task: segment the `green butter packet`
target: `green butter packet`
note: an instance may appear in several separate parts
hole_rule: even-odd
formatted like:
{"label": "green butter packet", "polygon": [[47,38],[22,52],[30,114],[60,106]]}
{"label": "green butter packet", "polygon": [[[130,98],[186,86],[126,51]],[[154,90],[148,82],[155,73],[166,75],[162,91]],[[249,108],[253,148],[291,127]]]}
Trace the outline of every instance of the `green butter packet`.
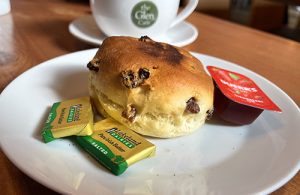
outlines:
{"label": "green butter packet", "polygon": [[77,141],[81,147],[87,151],[92,156],[114,174],[119,175],[123,173],[129,166],[136,162],[149,157],[154,156],[156,148],[154,145],[139,135],[135,133],[126,127],[113,120],[108,118],[94,124],[93,134],[91,136],[87,136],[77,137]]}
{"label": "green butter packet", "polygon": [[59,102],[54,103],[51,109],[46,122],[42,131],[42,136],[45,143],[55,140],[57,138],[65,137],[73,135],[77,135],[82,136],[91,135],[93,132],[93,115],[91,103],[89,97],[85,97],[81,98],[75,99]]}

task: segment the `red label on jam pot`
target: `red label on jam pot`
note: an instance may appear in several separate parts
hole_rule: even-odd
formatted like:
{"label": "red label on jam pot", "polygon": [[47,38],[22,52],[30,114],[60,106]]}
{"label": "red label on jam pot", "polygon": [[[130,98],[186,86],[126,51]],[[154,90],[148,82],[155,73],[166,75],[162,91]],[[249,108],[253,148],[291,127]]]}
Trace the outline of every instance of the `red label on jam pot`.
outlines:
{"label": "red label on jam pot", "polygon": [[282,112],[280,108],[272,102],[270,98],[249,78],[241,74],[233,72],[227,70],[212,66],[207,66],[207,68],[215,82],[223,94],[228,98],[235,102],[253,107],[263,109],[280,112]]}

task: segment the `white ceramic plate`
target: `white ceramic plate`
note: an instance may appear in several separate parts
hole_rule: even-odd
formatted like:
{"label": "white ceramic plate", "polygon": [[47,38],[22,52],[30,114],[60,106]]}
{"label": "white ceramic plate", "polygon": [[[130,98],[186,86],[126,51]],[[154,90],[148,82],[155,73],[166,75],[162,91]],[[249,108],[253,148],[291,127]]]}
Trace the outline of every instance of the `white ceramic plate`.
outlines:
{"label": "white ceramic plate", "polygon": [[172,139],[150,139],[157,147],[157,153],[155,157],[144,160],[133,165],[121,176],[114,176],[78,147],[70,139],[63,139],[44,144],[41,140],[41,130],[51,105],[56,101],[88,95],[87,86],[87,71],[86,64],[95,55],[96,49],[65,55],[45,62],[29,70],[18,77],[2,92],[0,102],[0,141],[2,150],[17,167],[34,179],[48,187],[65,194],[186,194],[254,194],[269,193],[280,187],[295,175],[299,169],[300,155],[300,133],[299,129],[300,114],[299,109],[293,101],[280,89],[264,78],[240,66],[207,55],[193,54],[206,65],[212,65],[240,72],[253,79],[274,101],[283,110],[282,114],[265,111],[253,124],[245,126],[233,126],[216,119],[209,121],[202,129],[191,135]]}
{"label": "white ceramic plate", "polygon": [[[100,30],[97,26],[96,23],[91,15],[85,15],[73,21],[69,24],[69,31],[72,35],[81,40],[94,45],[99,46],[106,37]],[[187,45],[191,43],[197,38],[198,34],[198,32],[196,28],[191,24],[187,22],[183,22],[179,24],[170,29],[163,35],[162,36],[155,39],[157,41],[165,42],[179,47]]]}

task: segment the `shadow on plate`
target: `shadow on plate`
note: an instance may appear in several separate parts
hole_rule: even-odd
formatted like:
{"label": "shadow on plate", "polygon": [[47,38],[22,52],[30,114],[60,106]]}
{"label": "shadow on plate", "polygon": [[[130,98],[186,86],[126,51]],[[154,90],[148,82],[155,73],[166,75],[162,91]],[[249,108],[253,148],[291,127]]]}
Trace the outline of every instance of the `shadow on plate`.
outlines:
{"label": "shadow on plate", "polygon": [[48,116],[51,109],[53,103],[60,101],[88,96],[88,86],[87,82],[88,76],[88,71],[83,68],[77,68],[69,70],[69,67],[65,67],[59,70],[55,76],[52,83],[50,85],[51,90],[55,93],[58,98],[55,102],[50,102],[47,108],[45,108],[43,115],[32,136],[42,142],[43,142],[41,135],[41,131],[43,128]]}
{"label": "shadow on plate", "polygon": [[33,131],[32,137],[44,143],[43,139],[41,135],[42,130],[48,117],[49,113],[51,109],[51,106],[50,106],[46,108],[41,119],[38,124],[36,129],[34,130],[36,131]]}
{"label": "shadow on plate", "polygon": [[207,120],[206,123],[209,124],[221,126],[228,126],[237,127],[242,125],[240,125],[234,124],[226,121],[219,117],[218,114],[214,113],[211,119]]}
{"label": "shadow on plate", "polygon": [[68,68],[70,67],[65,67],[65,68],[58,72],[55,76],[54,81],[51,87],[55,93],[56,93],[60,100],[65,100],[83,97],[89,95],[88,90],[88,71],[85,67],[73,69]]}

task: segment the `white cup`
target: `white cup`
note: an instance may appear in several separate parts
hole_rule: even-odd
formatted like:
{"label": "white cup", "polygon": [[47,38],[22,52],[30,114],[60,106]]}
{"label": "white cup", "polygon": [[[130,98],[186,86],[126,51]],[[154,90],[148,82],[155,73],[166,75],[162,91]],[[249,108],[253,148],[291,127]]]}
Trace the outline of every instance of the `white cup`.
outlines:
{"label": "white cup", "polygon": [[0,0],[0,15],[4,15],[10,12],[11,8],[10,4],[10,0]]}
{"label": "white cup", "polygon": [[123,35],[137,37],[145,35],[155,38],[165,33],[169,28],[173,27],[181,22],[191,14],[198,4],[198,0],[189,0],[185,8],[178,14],[177,14],[179,6],[180,0],[90,0],[90,3],[93,16],[98,26],[102,32],[108,36],[119,36]]}

